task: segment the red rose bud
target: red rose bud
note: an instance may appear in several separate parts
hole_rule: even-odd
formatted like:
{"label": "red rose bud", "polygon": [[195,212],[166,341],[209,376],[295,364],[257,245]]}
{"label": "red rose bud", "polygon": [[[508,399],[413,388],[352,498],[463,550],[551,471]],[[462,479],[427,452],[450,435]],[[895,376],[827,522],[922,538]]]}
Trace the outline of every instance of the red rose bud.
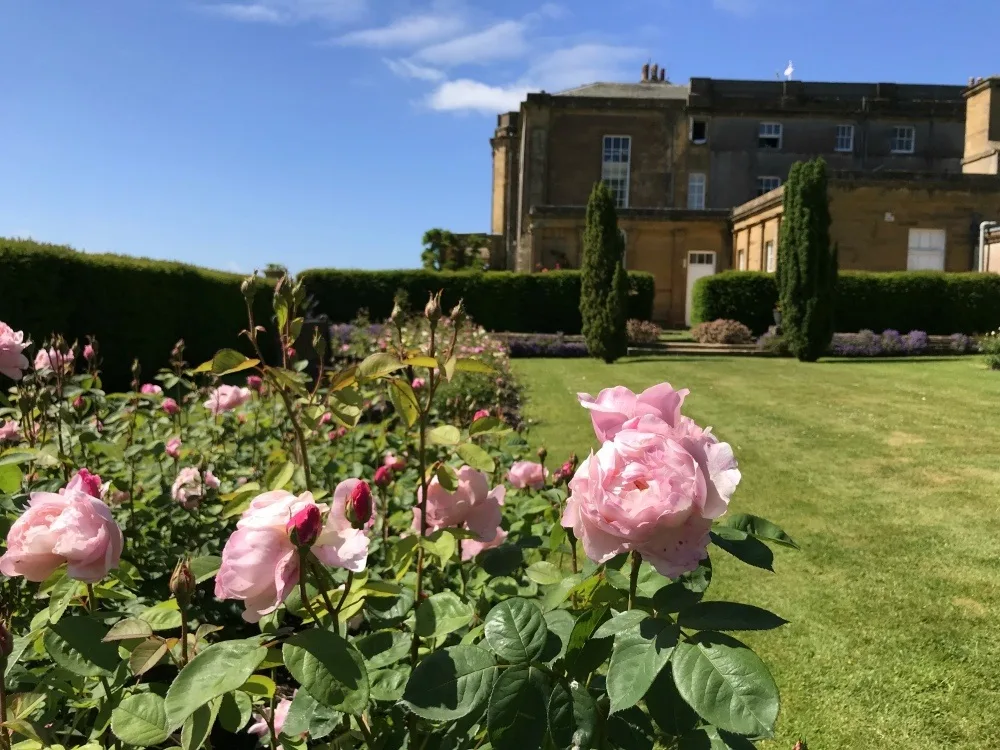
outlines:
{"label": "red rose bud", "polygon": [[195,578],[191,570],[189,562],[186,558],[182,558],[177,564],[171,576],[169,583],[170,590],[182,608],[187,606],[194,592],[196,584]]}
{"label": "red rose bud", "polygon": [[247,377],[247,386],[253,390],[259,392],[263,384],[263,381],[261,377],[256,375],[251,375]]}
{"label": "red rose bud", "polygon": [[82,409],[84,405],[84,401],[82,397],[78,395],[73,401],[72,405],[74,409],[78,410]]}
{"label": "red rose bud", "polygon": [[293,347],[289,346],[287,349],[287,355],[289,359],[294,359],[296,355],[296,351]]}
{"label": "red rose bud", "polygon": [[294,514],[286,526],[287,531],[292,542],[299,547],[309,547],[313,545],[321,532],[323,523],[319,507],[311,503]]}
{"label": "red rose bud", "polygon": [[473,422],[489,417],[490,415],[489,411],[485,409],[481,409],[476,411],[473,417]]}
{"label": "red rose bud", "polygon": [[393,481],[392,471],[390,467],[383,465],[376,470],[374,477],[374,483],[377,487],[384,488],[388,486]]}
{"label": "red rose bud", "polygon": [[371,518],[373,506],[371,491],[367,482],[362,480],[354,488],[351,493],[350,500],[346,510],[348,519],[354,528],[359,529],[363,528]]}

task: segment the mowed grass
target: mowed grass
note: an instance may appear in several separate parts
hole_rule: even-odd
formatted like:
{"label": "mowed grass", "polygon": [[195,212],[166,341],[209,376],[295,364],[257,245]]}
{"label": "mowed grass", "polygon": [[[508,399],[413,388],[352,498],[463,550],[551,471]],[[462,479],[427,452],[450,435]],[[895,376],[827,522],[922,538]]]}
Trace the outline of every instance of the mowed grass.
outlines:
{"label": "mowed grass", "polygon": [[712,551],[716,574],[708,595],[766,606],[791,621],[772,633],[740,634],[770,666],[783,696],[777,738],[765,747],[789,749],[802,736],[813,750],[883,748],[906,750],[1000,746],[1000,438],[1000,374],[986,371],[980,358],[901,361],[825,361],[811,365],[783,359],[680,357],[604,364],[588,360],[517,360],[513,365],[526,386],[532,443],[547,446],[554,466],[573,450],[583,458],[596,443],[587,415],[574,396],[622,383],[636,391],[663,380],[692,390],[683,411],[733,445],[744,476],[729,508],[761,515],[778,523],[801,544],[801,551],[775,548],[775,574],[745,566],[717,548]]}

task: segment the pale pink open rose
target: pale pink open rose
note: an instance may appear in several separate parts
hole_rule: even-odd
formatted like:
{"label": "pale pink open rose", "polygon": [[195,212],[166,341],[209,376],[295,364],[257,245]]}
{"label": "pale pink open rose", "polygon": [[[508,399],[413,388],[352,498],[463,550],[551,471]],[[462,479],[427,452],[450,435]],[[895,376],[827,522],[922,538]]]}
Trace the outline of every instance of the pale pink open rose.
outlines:
{"label": "pale pink open rose", "polygon": [[[457,473],[458,481],[455,492],[447,492],[435,475],[428,487],[427,500],[427,531],[431,532],[446,528],[466,528],[476,534],[476,538],[462,541],[462,556],[464,560],[470,559],[483,549],[498,546],[507,535],[500,526],[501,518],[501,507],[504,503],[506,489],[501,485],[490,491],[487,474],[464,465]],[[421,509],[414,505],[414,515],[412,527],[418,534],[421,530]],[[418,500],[423,496],[418,489]]]}
{"label": "pale pink open rose", "polygon": [[569,485],[570,493],[561,523],[582,540],[587,557],[600,564],[623,552],[637,551],[661,574],[672,578],[696,568],[706,554],[712,520],[724,514],[741,476],[730,446],[720,441],[686,417],[678,417],[673,425],[655,416],[647,415],[626,420],[613,438],[583,461]]}
{"label": "pale pink open rose", "polygon": [[19,442],[21,438],[21,434],[19,424],[15,421],[9,420],[0,423],[0,443],[8,442],[13,443]]}
{"label": "pale pink open rose", "polygon": [[44,581],[63,563],[67,563],[67,576],[88,583],[97,583],[112,569],[118,566],[123,546],[123,536],[108,507],[99,499],[78,488],[85,486],[83,482],[67,487],[60,493],[41,492],[32,494],[27,510],[12,525],[7,537],[7,550],[0,560],[0,572],[7,576],[22,576],[34,582]]}
{"label": "pale pink open rose", "polygon": [[140,392],[141,394],[150,395],[162,395],[162,387],[156,384],[150,383],[146,383],[141,385]]}
{"label": "pale pink open rose", "polygon": [[171,494],[174,500],[187,509],[195,509],[207,493],[207,488],[218,488],[218,481],[209,470],[204,475],[195,467],[186,467],[181,469],[172,486]]}
{"label": "pale pink open rose", "polygon": [[35,369],[41,371],[41,370],[54,371],[61,367],[64,371],[71,371],[73,366],[75,355],[73,351],[61,352],[54,347],[49,349],[40,349],[35,356],[34,365]]}
{"label": "pale pink open rose", "polygon": [[[263,707],[260,711],[253,714],[255,722],[247,728],[247,733],[267,738],[270,734],[270,729],[268,721],[271,717],[271,711],[270,707]],[[275,735],[280,735],[283,729],[292,701],[284,698],[279,701],[275,707],[273,724]]]}
{"label": "pale pink open rose", "polygon": [[513,464],[510,469],[508,475],[508,480],[513,487],[520,489],[530,488],[537,490],[544,487],[548,473],[542,464],[536,462],[524,461],[518,461]]}
{"label": "pale pink open rose", "polygon": [[204,404],[214,416],[237,408],[250,400],[252,394],[249,388],[227,385],[223,385],[213,390],[208,400]]}
{"label": "pale pink open rose", "polygon": [[[309,505],[317,505],[321,512],[326,513],[328,505],[317,504],[309,491],[298,496],[283,490],[276,490],[257,496],[240,518],[236,530],[227,541],[222,554],[222,564],[216,578],[215,594],[218,598],[243,600],[245,604],[244,620],[255,623],[263,616],[276,610],[298,583],[300,571],[298,550],[289,535],[288,524],[293,517]],[[310,549],[315,556],[326,565],[361,572],[366,567],[369,542],[366,529],[354,529],[346,517],[345,504],[359,479],[350,479],[340,483],[335,490],[331,509],[325,518],[323,527]]]}
{"label": "pale pink open rose", "polygon": [[395,471],[403,471],[406,467],[406,463],[405,459],[397,455],[392,451],[387,451],[384,456],[383,465]]}
{"label": "pale pink open rose", "polygon": [[22,353],[31,343],[25,342],[23,332],[19,331],[16,332],[7,324],[0,320],[0,373],[16,380],[20,380],[24,371],[29,367],[29,361]]}
{"label": "pale pink open rose", "polygon": [[180,457],[180,450],[182,446],[182,442],[180,438],[175,437],[167,441],[165,448],[165,453],[170,457],[176,459]]}
{"label": "pale pink open rose", "polygon": [[676,390],[668,383],[662,383],[651,387],[637,395],[626,387],[620,386],[600,391],[596,398],[587,393],[578,393],[578,398],[582,406],[590,411],[593,427],[598,438],[601,442],[613,439],[624,423],[631,418],[646,415],[658,417],[670,424],[675,424],[680,417],[680,409],[689,390]]}
{"label": "pale pink open rose", "polygon": [[161,407],[165,413],[172,416],[178,414],[180,411],[180,407],[174,399],[169,397],[162,400]]}

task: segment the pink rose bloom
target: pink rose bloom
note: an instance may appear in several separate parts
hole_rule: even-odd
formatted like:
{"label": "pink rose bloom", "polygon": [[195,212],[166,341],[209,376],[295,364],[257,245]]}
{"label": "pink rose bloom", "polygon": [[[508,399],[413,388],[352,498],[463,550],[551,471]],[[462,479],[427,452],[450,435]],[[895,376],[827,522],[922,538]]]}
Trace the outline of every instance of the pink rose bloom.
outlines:
{"label": "pink rose bloom", "polygon": [[[427,500],[427,531],[432,532],[444,528],[466,528],[476,534],[477,539],[462,541],[462,560],[469,560],[485,548],[498,546],[507,535],[500,527],[501,517],[501,507],[504,503],[506,489],[501,485],[489,491],[487,474],[464,465],[458,472],[458,485],[454,493],[448,492],[435,475],[428,487]],[[421,509],[414,505],[414,515],[412,527],[418,534],[421,530]],[[418,500],[423,497],[418,488]]]}
{"label": "pink rose bloom", "polygon": [[251,397],[251,391],[247,388],[228,385],[222,385],[213,391],[204,405],[210,410],[212,414],[217,416],[221,413],[235,409],[247,402]]}
{"label": "pink rose bloom", "polygon": [[341,345],[341,351],[344,352],[348,352],[350,348],[350,345],[345,343]]}
{"label": "pink rose bloom", "polygon": [[102,498],[106,490],[106,486],[102,486],[101,477],[91,473],[87,468],[81,468],[70,480],[65,488],[59,490],[59,494],[64,494],[68,491],[78,491],[95,498]]}
{"label": "pink rose bloom", "polygon": [[20,429],[18,423],[12,420],[7,420],[0,424],[0,443],[7,442],[16,442],[20,441],[21,437]]}
{"label": "pink rose bloom", "polygon": [[219,485],[218,480],[208,471],[203,475],[196,467],[186,467],[181,469],[172,486],[171,493],[172,498],[187,509],[195,509],[206,494],[208,488],[217,489]]}
{"label": "pink rose bloom", "polygon": [[481,419],[489,417],[490,415],[489,411],[485,409],[481,409],[476,411],[473,417],[473,422],[477,421]]}
{"label": "pink rose bloom", "polygon": [[161,406],[164,412],[172,416],[178,414],[180,411],[180,407],[174,399],[170,397],[163,399]]}
{"label": "pink rose bloom", "polygon": [[44,492],[32,493],[28,509],[11,527],[7,537],[7,551],[0,559],[0,572],[9,577],[22,576],[31,581],[38,582],[45,580],[63,563],[67,563],[67,573],[70,578],[88,583],[97,583],[118,565],[123,547],[123,536],[109,509],[101,500],[80,490],[81,483],[75,486],[67,486],[62,494]]}
{"label": "pink rose bloom", "polygon": [[88,344],[84,347],[82,355],[86,361],[90,361],[94,359],[95,353],[93,346],[90,344]]}
{"label": "pink rose bloom", "polygon": [[600,391],[596,399],[588,394],[578,392],[578,398],[582,406],[590,411],[593,425],[598,439],[603,442],[612,439],[626,421],[634,417],[649,415],[657,417],[670,424],[675,424],[680,417],[680,411],[684,398],[689,394],[688,390],[675,391],[669,383],[662,383],[651,387],[637,395],[623,385]]}
{"label": "pink rose bloom", "polygon": [[712,520],[724,514],[741,476],[731,448],[687,418],[680,416],[674,426],[650,414],[626,421],[613,440],[605,442],[599,451],[583,461],[569,485],[570,493],[561,524],[574,530],[574,534],[583,541],[585,552],[595,562],[605,562],[621,552],[637,551],[663,576],[676,577],[697,567],[706,554]]}
{"label": "pink rose bloom", "polygon": [[172,458],[176,459],[179,458],[182,441],[178,438],[171,438],[166,444],[165,449],[165,453]]}
{"label": "pink rose bloom", "polygon": [[326,411],[321,417],[319,421],[319,425],[324,425],[329,423],[332,421],[333,417],[332,413]]}
{"label": "pink rose bloom", "polygon": [[412,380],[411,386],[414,390],[418,390],[424,387],[426,383],[424,378],[420,377],[417,377]]}
{"label": "pink rose bloom", "polygon": [[157,384],[147,383],[142,385],[140,389],[140,393],[148,395],[158,395],[162,394],[162,387]]}
{"label": "pink rose bloom", "polygon": [[[253,715],[256,720],[255,723],[248,727],[247,732],[251,734],[264,737],[269,736],[270,732],[268,721],[271,716],[271,711],[270,707],[263,707],[259,713],[255,712]],[[280,735],[283,729],[292,701],[288,699],[281,699],[276,706],[274,712],[274,718],[273,722],[275,735]]]}
{"label": "pink rose bloom", "polygon": [[0,372],[16,381],[21,379],[23,372],[29,367],[29,360],[22,354],[23,350],[29,346],[31,342],[25,342],[22,331],[16,332],[8,325],[0,320]]}
{"label": "pink rose bloom", "polygon": [[60,352],[54,348],[49,349],[40,349],[36,355],[34,362],[34,366],[36,370],[48,370],[53,371],[61,367],[67,371],[71,371],[75,354],[71,350],[66,353]]}
{"label": "pink rose bloom", "polygon": [[[222,565],[216,577],[215,595],[219,598],[244,600],[245,606],[244,619],[249,622],[256,622],[279,607],[299,581],[299,554],[287,531],[288,522],[308,505],[316,505],[324,514],[328,506],[316,503],[309,491],[297,496],[283,490],[276,490],[258,495],[243,514],[235,531],[227,541],[222,554]],[[346,516],[346,502],[359,480],[351,479],[340,483],[334,492],[332,508],[326,518],[323,528],[311,548],[312,553],[326,565],[361,572],[366,567],[369,541],[365,530],[353,529]]]}
{"label": "pink rose bloom", "polygon": [[385,452],[383,465],[394,471],[403,471],[406,467],[406,462],[404,458],[395,455],[392,451]]}
{"label": "pink rose bloom", "polygon": [[218,489],[220,486],[220,482],[214,475],[211,470],[206,470],[204,476],[204,482],[206,486],[212,489]]}
{"label": "pink rose bloom", "polygon": [[508,475],[508,480],[513,487],[520,489],[530,488],[536,490],[543,489],[548,473],[541,463],[526,461],[518,461],[512,465]]}

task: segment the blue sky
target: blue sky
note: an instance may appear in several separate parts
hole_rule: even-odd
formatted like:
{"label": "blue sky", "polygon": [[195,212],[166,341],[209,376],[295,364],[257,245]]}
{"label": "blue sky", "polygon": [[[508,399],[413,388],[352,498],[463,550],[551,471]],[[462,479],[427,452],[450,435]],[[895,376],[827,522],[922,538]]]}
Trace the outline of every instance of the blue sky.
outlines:
{"label": "blue sky", "polygon": [[798,79],[958,83],[996,72],[995,46],[986,28],[967,25],[966,19],[989,13],[994,0],[913,0],[903,5],[894,0],[534,0],[0,0],[0,235],[27,236],[87,249],[185,261],[243,272],[276,260],[295,270],[318,266],[388,268],[417,266],[422,232],[435,225],[458,231],[488,231],[491,166],[489,144],[497,111],[514,107],[526,90],[556,91],[595,80],[635,80],[647,58],[666,66],[675,83],[696,76],[771,79],[793,59]]}

